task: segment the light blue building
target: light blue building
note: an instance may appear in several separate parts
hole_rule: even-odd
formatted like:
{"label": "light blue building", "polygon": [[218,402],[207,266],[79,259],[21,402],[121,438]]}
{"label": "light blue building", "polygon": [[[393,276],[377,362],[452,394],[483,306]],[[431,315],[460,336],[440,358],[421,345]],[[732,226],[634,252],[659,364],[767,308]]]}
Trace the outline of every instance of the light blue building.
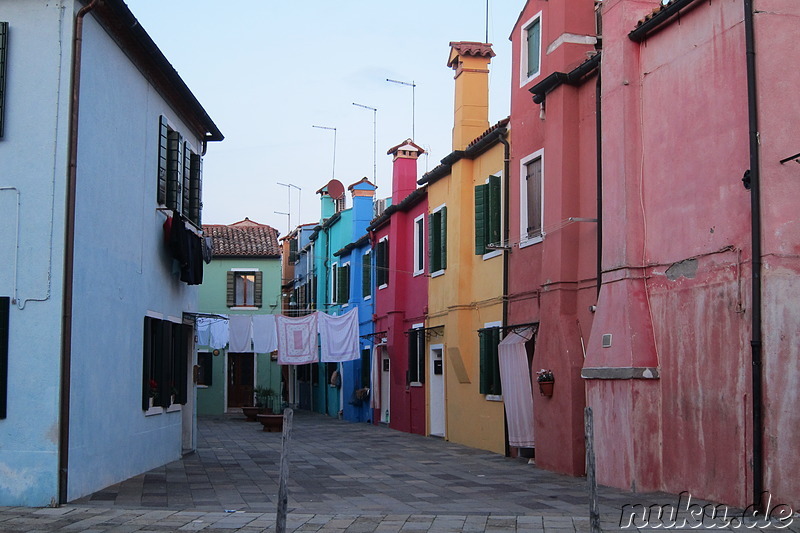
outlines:
{"label": "light blue building", "polygon": [[0,506],[43,506],[70,501],[176,459],[195,446],[194,388],[191,381],[194,349],[193,313],[197,308],[197,286],[202,277],[201,204],[201,157],[210,141],[221,141],[222,134],[122,0],[85,1],[0,0],[0,78],[6,83],[0,92],[0,246],[4,252],[0,264]]}

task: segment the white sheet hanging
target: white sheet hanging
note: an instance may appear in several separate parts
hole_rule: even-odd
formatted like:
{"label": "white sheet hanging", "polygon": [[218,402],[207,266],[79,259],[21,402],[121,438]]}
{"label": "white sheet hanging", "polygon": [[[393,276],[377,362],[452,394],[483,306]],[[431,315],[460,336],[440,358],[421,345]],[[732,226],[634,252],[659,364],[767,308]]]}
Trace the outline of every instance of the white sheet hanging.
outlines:
{"label": "white sheet hanging", "polygon": [[[223,349],[229,343],[229,331],[228,320],[224,319],[220,319],[212,322],[209,327],[209,347],[213,349]],[[228,318],[224,315],[219,315],[225,318]]]}
{"label": "white sheet hanging", "polygon": [[533,328],[526,328],[518,331],[511,331],[498,345],[499,365],[503,396],[508,425],[508,433],[509,445],[517,447],[534,447],[533,406],[531,379],[531,373],[528,362],[525,343],[533,337]]}
{"label": "white sheet hanging", "polygon": [[198,317],[196,321],[197,343],[200,346],[210,346],[210,332],[211,324],[218,319],[210,317]]}
{"label": "white sheet hanging", "polygon": [[286,365],[299,365],[317,362],[317,321],[318,311],[302,317],[293,318],[280,315],[276,315],[276,323],[278,346],[278,363]]}
{"label": "white sheet hanging", "polygon": [[370,407],[374,409],[380,409],[380,395],[379,391],[381,366],[380,355],[382,345],[377,346],[373,346],[372,353],[370,384],[370,388],[371,392],[370,397]]}
{"label": "white sheet hanging", "polygon": [[355,308],[340,316],[332,316],[320,312],[318,325],[320,336],[320,362],[342,362],[360,359],[360,348],[358,328],[358,312]]}
{"label": "white sheet hanging", "polygon": [[257,353],[270,353],[278,349],[277,340],[277,333],[275,315],[252,315],[253,341],[253,350]]}
{"label": "white sheet hanging", "polygon": [[251,315],[234,315],[229,318],[229,352],[251,352],[253,336],[252,319]]}

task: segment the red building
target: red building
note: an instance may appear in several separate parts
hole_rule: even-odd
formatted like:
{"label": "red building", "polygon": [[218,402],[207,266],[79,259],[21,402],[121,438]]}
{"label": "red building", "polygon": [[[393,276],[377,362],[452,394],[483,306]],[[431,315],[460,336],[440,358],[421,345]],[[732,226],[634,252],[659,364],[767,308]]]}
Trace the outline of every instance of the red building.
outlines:
{"label": "red building", "polygon": [[[527,345],[534,383],[534,419],[535,461],[540,467],[574,475],[584,474],[584,448],[583,409],[585,405],[584,381],[581,377],[585,345],[592,327],[591,306],[597,302],[597,172],[596,85],[598,64],[594,2],[590,0],[528,0],[512,32],[511,154],[509,178],[509,230],[507,327],[522,324],[538,324],[538,334]],[[535,372],[541,369],[551,370],[555,380],[552,397],[539,395]]]}
{"label": "red building", "polygon": [[[606,0],[602,2],[603,55],[602,68],[602,284],[584,366],[588,405],[593,408],[599,483],[638,490],[688,491],[695,496],[744,507],[763,491],[771,491],[772,501],[800,507],[800,398],[797,385],[800,380],[800,219],[796,214],[800,179],[798,171],[800,100],[795,96],[800,82],[797,22],[800,18],[800,3],[795,0]],[[549,118],[553,99],[547,96]]]}
{"label": "red building", "polygon": [[371,235],[375,260],[375,323],[374,328],[378,363],[380,372],[380,389],[374,392],[381,401],[373,417],[374,422],[388,423],[390,428],[424,435],[426,431],[426,393],[424,383],[424,342],[424,327],[427,303],[427,279],[424,266],[427,253],[424,222],[427,212],[426,188],[417,188],[417,159],[425,151],[409,139],[387,151],[393,158],[392,196],[388,206],[374,219],[368,229]]}

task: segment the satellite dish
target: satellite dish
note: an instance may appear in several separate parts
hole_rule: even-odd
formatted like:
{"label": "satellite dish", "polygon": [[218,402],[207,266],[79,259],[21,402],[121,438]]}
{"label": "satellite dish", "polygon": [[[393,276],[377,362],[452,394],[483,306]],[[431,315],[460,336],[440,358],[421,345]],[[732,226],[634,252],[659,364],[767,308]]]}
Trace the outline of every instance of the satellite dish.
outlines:
{"label": "satellite dish", "polygon": [[341,199],[345,197],[345,189],[342,183],[336,179],[332,179],[326,186],[328,194],[335,200]]}

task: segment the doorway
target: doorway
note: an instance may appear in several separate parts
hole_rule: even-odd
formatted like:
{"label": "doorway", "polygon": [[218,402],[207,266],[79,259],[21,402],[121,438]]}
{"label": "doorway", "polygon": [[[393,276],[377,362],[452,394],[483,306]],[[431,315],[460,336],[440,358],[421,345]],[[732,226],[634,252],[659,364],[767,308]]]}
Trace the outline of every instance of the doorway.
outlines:
{"label": "doorway", "polygon": [[429,434],[432,436],[445,437],[446,432],[445,417],[445,395],[444,372],[443,345],[439,344],[430,346],[429,368],[429,417],[430,425]]}
{"label": "doorway", "polygon": [[254,379],[254,353],[228,353],[228,385],[227,408],[238,408],[253,405]]}
{"label": "doorway", "polygon": [[390,360],[385,345],[378,346],[379,354],[379,358],[381,371],[380,376],[380,423],[389,424],[390,420]]}

